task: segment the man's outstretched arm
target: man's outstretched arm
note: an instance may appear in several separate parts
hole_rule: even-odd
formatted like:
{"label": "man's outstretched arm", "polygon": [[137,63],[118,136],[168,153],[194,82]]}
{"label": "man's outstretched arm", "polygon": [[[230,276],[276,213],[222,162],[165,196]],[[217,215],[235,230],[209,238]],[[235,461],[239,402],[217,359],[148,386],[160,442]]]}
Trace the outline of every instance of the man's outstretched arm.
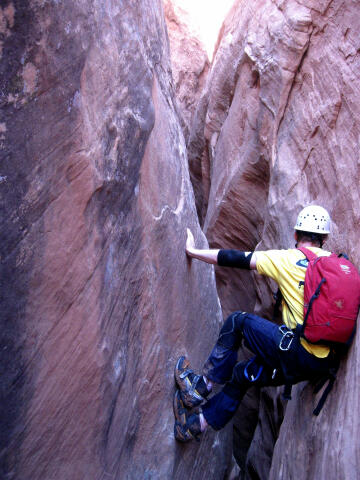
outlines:
{"label": "man's outstretched arm", "polygon": [[195,249],[195,243],[193,235],[190,229],[188,227],[187,232],[186,249],[186,253],[189,257],[198,259],[207,263],[213,264],[217,264],[217,260],[219,249]]}
{"label": "man's outstretched arm", "polygon": [[189,257],[198,259],[207,263],[223,266],[227,266],[248,269],[256,269],[256,253],[252,252],[243,252],[238,250],[212,249],[196,249],[194,238],[190,229],[187,229],[186,252]]}

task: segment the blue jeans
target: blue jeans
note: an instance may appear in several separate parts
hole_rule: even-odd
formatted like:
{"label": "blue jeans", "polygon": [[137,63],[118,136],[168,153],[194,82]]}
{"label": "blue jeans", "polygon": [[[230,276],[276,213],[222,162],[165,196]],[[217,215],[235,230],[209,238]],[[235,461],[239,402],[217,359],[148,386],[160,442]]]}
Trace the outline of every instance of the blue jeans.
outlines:
{"label": "blue jeans", "polygon": [[[258,316],[244,312],[234,312],[226,320],[220,332],[217,342],[204,366],[204,375],[213,382],[225,385],[222,391],[210,398],[202,407],[203,414],[208,424],[216,430],[223,428],[233,416],[248,388],[253,385],[264,386],[277,386],[287,384],[294,384],[301,381],[319,378],[327,374],[333,360],[329,357],[322,359],[310,354],[302,347],[298,336],[294,337],[291,342],[289,337],[284,338],[279,326]],[[254,354],[250,361],[237,363],[237,351],[243,342]],[[289,349],[281,349],[279,344],[286,348],[290,342]]]}

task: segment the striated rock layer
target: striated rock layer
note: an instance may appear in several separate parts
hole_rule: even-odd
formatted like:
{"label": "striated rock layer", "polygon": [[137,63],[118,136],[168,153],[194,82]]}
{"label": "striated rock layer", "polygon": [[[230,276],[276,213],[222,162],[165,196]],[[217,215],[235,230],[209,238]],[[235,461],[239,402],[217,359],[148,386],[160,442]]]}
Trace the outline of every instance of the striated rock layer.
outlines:
{"label": "striated rock layer", "polygon": [[[360,258],[357,242],[360,227],[359,176],[360,104],[358,100],[360,55],[358,37],[359,19],[357,2],[334,0],[319,1],[261,0],[250,2],[238,0],[226,19],[213,64],[192,125],[189,143],[189,161],[192,169],[197,206],[207,237],[212,245],[245,249],[287,248],[294,246],[293,229],[298,211],[308,203],[321,204],[330,211],[333,221],[332,234],[326,246],[339,252],[345,251],[356,264],[360,265]],[[319,418],[312,417],[312,410],[316,402],[311,386],[300,386],[295,390],[294,399],[287,408],[273,457],[272,452],[283,407],[277,405],[275,417],[269,419],[268,408],[261,407],[262,415],[248,459],[247,478],[258,478],[353,478],[357,476],[359,453],[358,440],[359,422],[354,414],[359,396],[356,372],[359,361],[358,337],[339,373],[335,390],[331,394]],[[271,286],[255,275],[256,296],[247,274],[229,273],[223,268],[218,274],[218,288],[225,315],[234,309],[255,310],[263,315],[269,315],[272,303]],[[276,398],[267,403],[277,404]],[[243,412],[239,420],[248,414]]]}
{"label": "striated rock layer", "polygon": [[43,480],[104,479],[224,478],[228,461],[228,433],[207,433],[202,443],[182,447],[173,440],[173,366],[178,355],[188,351],[196,368],[202,364],[217,333],[221,315],[212,266],[187,261],[184,251],[186,226],[193,229],[198,245],[207,245],[199,229],[187,164],[184,138],[174,104],[165,24],[160,1],[143,0],[115,2],[94,0],[44,2],[40,0],[5,0],[0,7],[1,156],[0,169],[1,225],[1,332],[0,359],[2,367],[1,397],[0,478]]}

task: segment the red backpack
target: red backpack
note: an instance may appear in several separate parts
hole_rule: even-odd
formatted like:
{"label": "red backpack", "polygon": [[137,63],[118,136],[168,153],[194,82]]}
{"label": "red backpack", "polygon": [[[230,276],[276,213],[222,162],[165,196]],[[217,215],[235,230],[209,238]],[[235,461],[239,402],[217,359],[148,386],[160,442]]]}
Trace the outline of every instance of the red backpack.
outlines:
{"label": "red backpack", "polygon": [[329,256],[318,256],[307,248],[299,248],[309,261],[305,275],[304,296],[304,321],[302,329],[302,336],[311,343],[339,344],[349,344],[355,332],[356,322],[359,310],[360,298],[360,276],[355,266],[346,257],[339,257],[333,253]]}

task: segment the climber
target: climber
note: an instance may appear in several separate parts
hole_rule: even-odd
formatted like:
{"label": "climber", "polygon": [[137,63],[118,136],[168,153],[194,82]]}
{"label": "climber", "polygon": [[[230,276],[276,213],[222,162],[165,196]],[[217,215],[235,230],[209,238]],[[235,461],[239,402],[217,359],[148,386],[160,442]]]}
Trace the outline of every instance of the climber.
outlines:
{"label": "climber", "polygon": [[[308,261],[305,256],[298,248],[305,247],[319,256],[331,255],[322,247],[330,231],[330,217],[327,211],[319,206],[307,206],[298,214],[294,236],[296,243],[296,249],[248,252],[220,249],[196,249],[192,232],[187,230],[186,252],[188,256],[211,264],[253,270],[276,281],[283,298],[282,303],[282,317],[284,324],[280,327],[274,323],[250,313],[239,311],[232,313],[223,324],[217,341],[204,367],[202,375],[198,375],[192,370],[188,359],[183,356],[178,359],[175,368],[175,377],[178,388],[175,393],[174,402],[175,425],[174,429],[175,437],[178,441],[185,442],[199,437],[209,424],[215,431],[223,428],[232,418],[248,388],[253,385],[268,386],[291,385],[301,381],[315,379],[327,374],[338,360],[333,350],[328,346],[309,343],[297,334],[297,327],[303,323],[304,296],[303,289],[305,274]],[[237,363],[237,351],[243,342],[254,355],[250,360]],[[207,400],[214,383],[225,384],[221,391]]]}

